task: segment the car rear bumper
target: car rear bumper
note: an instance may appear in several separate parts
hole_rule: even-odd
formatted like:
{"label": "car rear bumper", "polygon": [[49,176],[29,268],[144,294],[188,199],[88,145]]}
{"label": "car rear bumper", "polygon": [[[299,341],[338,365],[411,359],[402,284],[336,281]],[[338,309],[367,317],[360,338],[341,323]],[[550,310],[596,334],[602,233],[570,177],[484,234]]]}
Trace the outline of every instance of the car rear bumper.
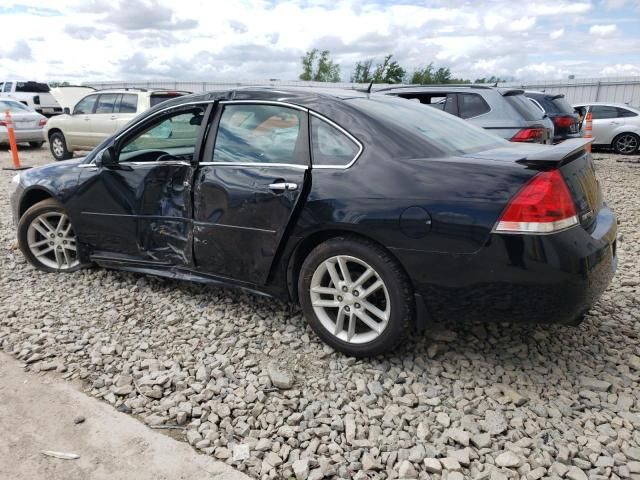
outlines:
{"label": "car rear bumper", "polygon": [[63,110],[61,107],[36,107],[35,110],[42,115],[49,117],[60,114],[62,114]]}
{"label": "car rear bumper", "polygon": [[[45,140],[44,134],[44,130],[41,128],[37,129],[21,130],[14,130],[16,139],[16,142],[20,143],[23,142],[41,142]],[[0,133],[0,143],[9,143],[8,132],[4,128]]]}
{"label": "car rear bumper", "polygon": [[551,235],[520,235],[492,234],[487,244],[475,254],[459,254],[431,253],[401,250],[394,251],[407,270],[417,291],[424,299],[428,313],[434,320],[475,320],[546,323],[573,323],[594,304],[609,284],[617,267],[616,246],[617,222],[612,211],[604,206],[589,231],[579,226]]}

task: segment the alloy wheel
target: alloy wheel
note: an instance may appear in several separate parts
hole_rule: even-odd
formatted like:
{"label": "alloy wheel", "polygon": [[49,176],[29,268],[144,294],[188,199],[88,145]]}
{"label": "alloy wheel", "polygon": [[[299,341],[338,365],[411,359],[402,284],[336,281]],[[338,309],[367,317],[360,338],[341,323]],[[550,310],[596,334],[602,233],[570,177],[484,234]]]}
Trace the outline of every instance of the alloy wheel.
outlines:
{"label": "alloy wheel", "polygon": [[58,137],[57,137],[53,139],[52,144],[51,146],[54,153],[57,157],[61,157],[64,153],[64,147],[62,143],[62,140]]}
{"label": "alloy wheel", "polygon": [[342,341],[358,344],[373,341],[385,330],[389,321],[391,309],[389,292],[383,280],[373,267],[356,257],[340,255],[326,259],[318,265],[311,279],[310,296],[312,306],[317,317],[325,329]]}
{"label": "alloy wheel", "polygon": [[48,212],[35,217],[29,226],[27,232],[27,244],[32,254],[45,266],[59,270],[67,270],[76,267],[79,263],[75,233],[67,215],[60,212]]}
{"label": "alloy wheel", "polygon": [[615,143],[615,148],[619,153],[626,154],[632,154],[638,150],[638,138],[633,135],[623,135],[618,137]]}

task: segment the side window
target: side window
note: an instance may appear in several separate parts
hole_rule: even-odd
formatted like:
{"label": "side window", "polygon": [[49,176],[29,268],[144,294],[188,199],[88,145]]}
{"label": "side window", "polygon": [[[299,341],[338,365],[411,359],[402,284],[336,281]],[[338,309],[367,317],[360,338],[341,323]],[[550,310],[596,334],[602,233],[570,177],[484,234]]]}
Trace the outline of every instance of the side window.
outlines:
{"label": "side window", "polygon": [[243,163],[247,162],[264,163],[306,164],[307,159],[300,156],[299,151],[302,146],[301,126],[304,113],[297,110],[281,106],[271,105],[232,104],[225,106],[220,121],[213,154],[213,162],[224,162]]}
{"label": "side window", "polygon": [[591,110],[594,120],[599,119],[608,119],[617,118],[618,114],[616,107],[599,105],[594,105]]}
{"label": "side window", "polygon": [[197,107],[192,110],[177,112],[170,116],[157,121],[141,132],[126,141],[120,150],[119,161],[155,161],[162,156],[167,155],[166,159],[170,160],[178,158],[185,159],[191,159],[194,153],[204,113],[204,107]]}
{"label": "side window", "polygon": [[314,166],[345,166],[354,160],[360,149],[356,143],[344,133],[330,124],[314,116],[311,116],[311,131],[312,161]]}
{"label": "side window", "polygon": [[119,113],[137,113],[138,94],[123,94],[122,97],[119,110]]}
{"label": "side window", "polygon": [[4,92],[11,92],[13,83],[12,82],[8,82],[4,84]]}
{"label": "side window", "polygon": [[475,117],[486,113],[490,111],[490,107],[482,97],[477,94],[459,93],[458,98],[459,116],[464,119]]}
{"label": "side window", "polygon": [[634,117],[638,115],[636,113],[626,109],[617,107],[617,118]]}
{"label": "side window", "polygon": [[93,113],[93,110],[97,99],[97,95],[89,95],[83,99],[76,105],[74,109],[73,114],[89,114]]}
{"label": "side window", "polygon": [[113,113],[115,104],[119,94],[112,93],[114,94],[101,94],[98,99],[97,105],[95,111],[96,114],[104,114]]}
{"label": "side window", "polygon": [[530,102],[540,110],[541,112],[546,113],[544,109],[537,100],[536,100],[532,98],[528,97]]}

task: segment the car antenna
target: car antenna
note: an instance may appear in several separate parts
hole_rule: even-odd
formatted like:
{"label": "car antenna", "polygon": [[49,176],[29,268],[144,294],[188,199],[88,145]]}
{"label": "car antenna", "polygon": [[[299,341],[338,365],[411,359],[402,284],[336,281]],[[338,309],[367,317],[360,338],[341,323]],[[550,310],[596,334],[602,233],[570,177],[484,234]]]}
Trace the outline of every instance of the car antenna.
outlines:
{"label": "car antenna", "polygon": [[373,82],[374,84],[373,80],[371,80],[367,89],[367,93],[369,94],[371,93]]}
{"label": "car antenna", "polygon": [[498,82],[496,81],[494,85],[493,86],[493,87],[497,87],[498,86]]}

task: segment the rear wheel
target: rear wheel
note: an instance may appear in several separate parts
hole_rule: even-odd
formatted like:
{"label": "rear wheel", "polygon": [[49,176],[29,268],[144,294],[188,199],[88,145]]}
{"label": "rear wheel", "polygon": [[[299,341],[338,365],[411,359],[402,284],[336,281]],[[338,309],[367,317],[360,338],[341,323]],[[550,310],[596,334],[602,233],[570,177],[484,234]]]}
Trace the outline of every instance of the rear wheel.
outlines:
{"label": "rear wheel", "polygon": [[50,149],[52,154],[56,160],[64,160],[72,158],[72,154],[67,148],[66,140],[62,132],[55,132],[49,137]]}
{"label": "rear wheel", "polygon": [[638,135],[631,133],[624,133],[617,136],[612,143],[612,147],[617,153],[625,155],[630,155],[638,153],[640,146],[640,138]]}
{"label": "rear wheel", "polygon": [[413,320],[414,310],[412,290],[408,279],[396,261],[382,248],[371,242],[353,237],[337,237],[321,244],[310,253],[302,265],[298,283],[298,294],[303,311],[310,325],[322,340],[337,350],[349,355],[360,357],[375,355],[389,351],[396,347],[404,337],[409,322]]}
{"label": "rear wheel", "polygon": [[37,141],[33,142],[29,142],[29,145],[33,148],[40,148],[43,146],[44,142],[42,141]]}
{"label": "rear wheel", "polygon": [[53,199],[46,199],[29,208],[20,219],[18,226],[18,244],[28,262],[40,270],[51,272],[69,272],[74,271],[82,267],[78,254],[76,237],[73,226],[62,205]]}

